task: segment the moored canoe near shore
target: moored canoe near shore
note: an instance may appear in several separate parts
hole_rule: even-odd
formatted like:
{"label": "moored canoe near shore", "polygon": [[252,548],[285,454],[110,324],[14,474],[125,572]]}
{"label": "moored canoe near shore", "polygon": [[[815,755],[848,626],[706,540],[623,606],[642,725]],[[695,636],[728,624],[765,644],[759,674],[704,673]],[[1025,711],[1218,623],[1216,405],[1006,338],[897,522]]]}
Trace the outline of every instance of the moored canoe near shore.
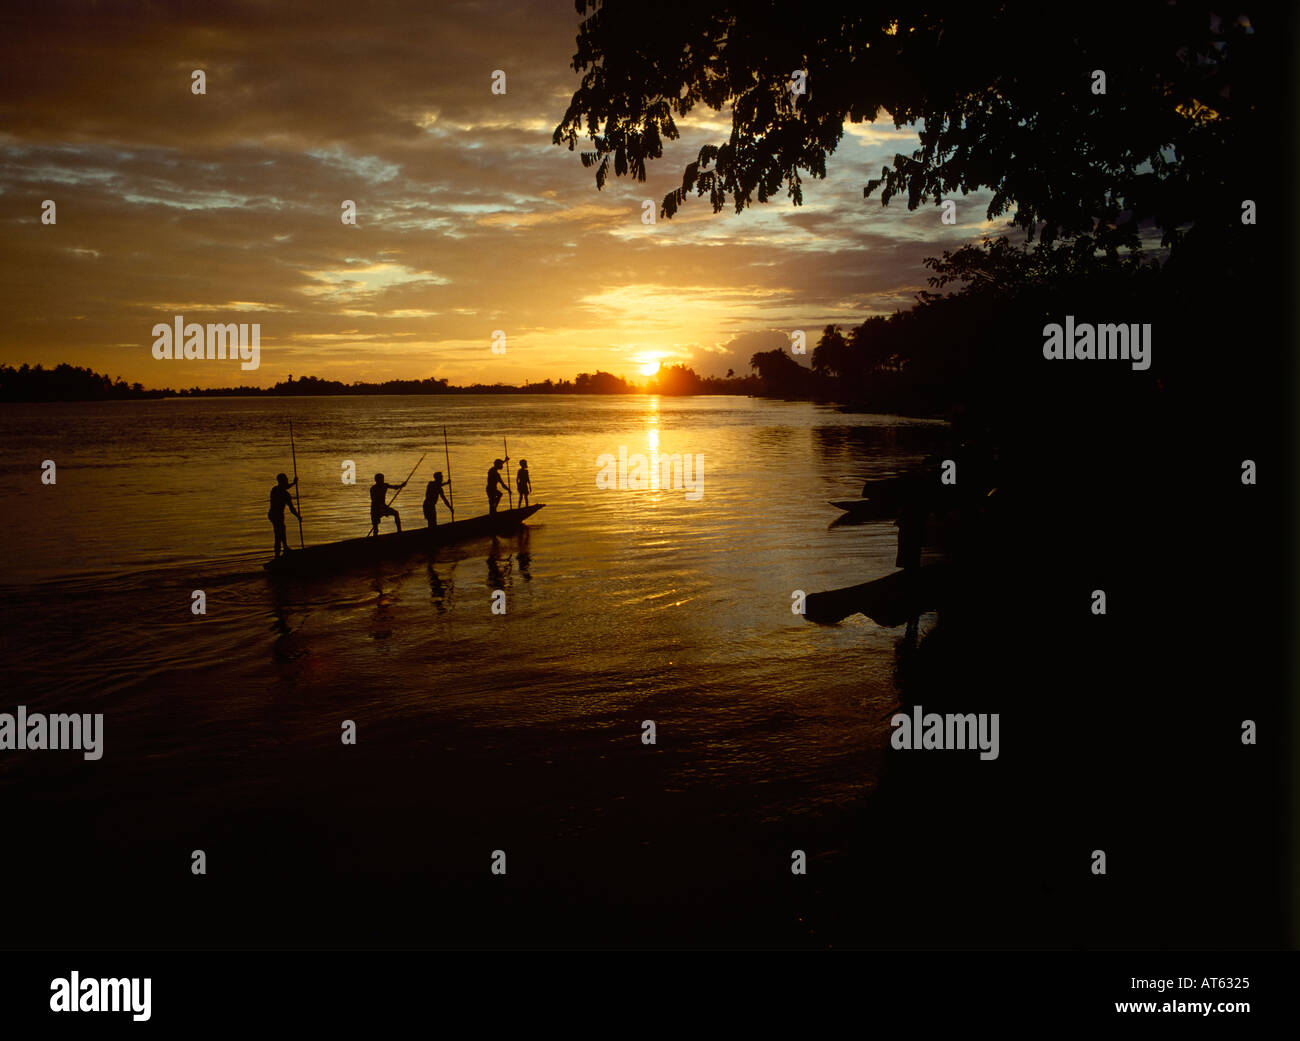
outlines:
{"label": "moored canoe near shore", "polygon": [[934,563],[914,569],[897,571],[881,578],[841,589],[809,594],[805,601],[804,619],[820,624],[833,624],[855,613],[861,613],[885,628],[897,627],[922,614],[942,607],[951,584],[951,567],[944,563]]}
{"label": "moored canoe near shore", "polygon": [[893,520],[898,512],[898,506],[896,502],[884,499],[873,499],[865,498],[850,500],[830,500],[829,504],[843,511],[845,516],[837,518],[837,522],[878,520]]}
{"label": "moored canoe near shore", "polygon": [[518,530],[525,520],[544,507],[544,503],[521,508],[509,509],[464,520],[369,537],[363,537],[292,550],[264,564],[265,569],[272,574],[311,576],[380,560],[402,557],[463,540],[496,535],[508,535]]}
{"label": "moored canoe near shore", "polygon": [[897,474],[868,478],[863,485],[861,497],[854,499],[829,500],[830,504],[843,511],[846,515],[842,521],[893,520],[906,500],[929,499],[934,493],[933,485],[937,483],[937,471],[924,469]]}

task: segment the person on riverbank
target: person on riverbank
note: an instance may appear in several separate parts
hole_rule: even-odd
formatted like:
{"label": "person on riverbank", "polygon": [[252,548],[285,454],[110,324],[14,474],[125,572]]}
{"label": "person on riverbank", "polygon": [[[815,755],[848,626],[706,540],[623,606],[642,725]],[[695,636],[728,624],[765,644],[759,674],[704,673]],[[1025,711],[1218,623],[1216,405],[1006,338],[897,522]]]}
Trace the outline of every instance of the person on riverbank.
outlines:
{"label": "person on riverbank", "polygon": [[503,493],[508,487],[501,475],[501,470],[505,464],[504,460],[497,458],[488,472],[487,477],[486,491],[489,505],[489,514],[496,514],[497,506]]}
{"label": "person on riverbank", "polygon": [[293,504],[289,489],[297,484],[297,478],[291,483],[285,473],[279,473],[276,478],[276,484],[272,489],[270,495],[270,507],[268,511],[268,518],[272,524],[274,532],[274,557],[279,558],[283,552],[289,551],[284,515],[286,507],[295,517],[301,517]]}
{"label": "person on riverbank", "polygon": [[436,511],[437,502],[440,497],[450,511],[452,507],[444,490],[445,486],[449,485],[450,481],[444,483],[443,474],[439,471],[434,473],[434,480],[427,483],[426,494],[423,504],[423,512],[429,527],[437,527]]}
{"label": "person on riverbank", "polygon": [[404,487],[406,482],[396,485],[386,484],[384,473],[376,473],[374,483],[370,488],[372,529],[369,536],[377,536],[380,521],[386,516],[392,516],[396,522],[397,533],[401,532],[400,514],[386,502],[386,493],[391,490],[396,491]]}

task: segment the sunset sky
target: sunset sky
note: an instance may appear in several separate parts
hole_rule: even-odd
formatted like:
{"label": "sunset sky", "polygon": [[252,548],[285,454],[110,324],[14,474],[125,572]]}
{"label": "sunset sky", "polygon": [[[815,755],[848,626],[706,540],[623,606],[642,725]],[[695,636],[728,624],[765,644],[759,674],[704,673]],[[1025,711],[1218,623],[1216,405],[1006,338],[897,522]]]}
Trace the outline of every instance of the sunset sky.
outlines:
{"label": "sunset sky", "polygon": [[[697,109],[643,184],[613,176],[601,192],[575,153],[550,142],[579,78],[570,67],[579,20],[570,2],[515,0],[431,4],[426,2],[285,5],[153,3],[144,15],[126,5],[45,3],[3,17],[0,39],[0,203],[5,221],[0,362],[71,362],[151,386],[270,385],[290,373],[348,380],[440,376],[455,383],[536,381],[603,369],[637,380],[658,361],[687,363],[703,374],[746,373],[753,352],[787,344],[790,329],[807,330],[810,350],[822,327],[906,307],[926,282],[921,260],[1003,226],[983,219],[987,195],[958,198],[957,226],[941,226],[938,209],[862,199],[862,188],[897,151],[911,152],[916,134],[887,122],[849,127],[823,181],[805,180],[802,208],[783,197],[737,215],[692,197],[674,220],[642,225],[641,200],[659,202],[703,143],[726,141],[729,119]],[[151,357],[152,327],[179,314],[195,322],[261,322],[261,368],[253,373],[221,361],[163,362]],[[344,199],[357,202],[357,227],[339,222]],[[57,225],[39,222],[43,199],[57,202]],[[190,92],[193,69],[206,70],[207,95]],[[508,334],[504,356],[489,350],[496,328]],[[508,76],[504,97],[489,89],[497,68]]]}

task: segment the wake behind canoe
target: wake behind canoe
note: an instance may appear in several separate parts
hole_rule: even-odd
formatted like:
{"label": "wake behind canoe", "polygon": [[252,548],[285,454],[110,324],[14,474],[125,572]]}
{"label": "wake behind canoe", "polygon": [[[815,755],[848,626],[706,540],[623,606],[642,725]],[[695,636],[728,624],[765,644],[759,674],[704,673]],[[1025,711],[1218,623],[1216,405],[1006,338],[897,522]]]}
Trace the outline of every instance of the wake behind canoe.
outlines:
{"label": "wake behind canoe", "polygon": [[376,536],[359,538],[313,546],[289,552],[264,564],[264,569],[273,574],[307,576],[416,553],[447,544],[480,537],[511,534],[521,526],[523,521],[541,509],[544,503],[521,508],[502,510],[470,519]]}

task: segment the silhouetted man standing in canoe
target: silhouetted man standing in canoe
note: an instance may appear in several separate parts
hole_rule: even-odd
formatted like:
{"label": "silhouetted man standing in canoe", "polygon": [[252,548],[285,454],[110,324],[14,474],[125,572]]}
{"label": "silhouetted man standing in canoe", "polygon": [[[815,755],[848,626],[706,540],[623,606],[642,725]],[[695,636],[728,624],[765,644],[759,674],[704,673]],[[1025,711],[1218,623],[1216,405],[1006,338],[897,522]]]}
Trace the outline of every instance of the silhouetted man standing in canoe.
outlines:
{"label": "silhouetted man standing in canoe", "polygon": [[385,477],[383,473],[377,473],[373,484],[370,489],[372,530],[370,536],[377,535],[380,522],[384,516],[392,516],[396,522],[397,533],[401,532],[400,514],[386,503],[386,493],[390,490],[396,491],[405,486],[405,481],[395,486],[385,483]]}
{"label": "silhouetted man standing in canoe", "polygon": [[284,512],[286,507],[296,517],[300,516],[294,506],[289,491],[298,481],[290,482],[285,473],[279,473],[276,478],[277,483],[271,491],[268,518],[273,525],[275,542],[273,555],[277,558],[289,550],[285,525]]}
{"label": "silhouetted man standing in canoe", "polygon": [[450,511],[451,504],[443,490],[445,486],[441,471],[434,473],[434,480],[427,483],[426,496],[423,505],[423,512],[429,527],[437,526],[436,512],[437,502],[440,496]]}
{"label": "silhouetted man standing in canoe", "polygon": [[496,514],[497,506],[502,495],[507,486],[500,473],[505,461],[499,458],[494,460],[492,468],[488,471],[486,491],[489,503],[489,514]]}

